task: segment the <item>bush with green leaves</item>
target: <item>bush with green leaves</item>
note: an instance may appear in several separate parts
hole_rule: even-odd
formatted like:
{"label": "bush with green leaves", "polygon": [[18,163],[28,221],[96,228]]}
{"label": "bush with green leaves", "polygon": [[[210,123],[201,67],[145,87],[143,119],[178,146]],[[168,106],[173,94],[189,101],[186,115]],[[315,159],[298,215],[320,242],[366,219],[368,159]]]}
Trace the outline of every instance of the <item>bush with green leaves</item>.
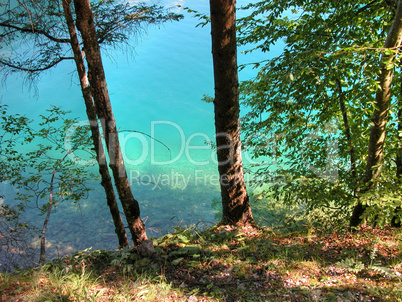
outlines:
{"label": "bush with green leaves", "polygon": [[[88,185],[96,179],[85,164],[77,164],[74,157],[69,155],[80,153],[80,158],[94,159],[89,132],[89,126],[79,126],[77,117],[71,117],[71,113],[54,106],[47,110],[45,115],[39,115],[40,121],[36,122],[18,114],[9,114],[7,105],[1,105],[1,118],[0,129],[1,133],[0,164],[4,172],[1,177],[4,187],[9,194],[5,197],[5,202],[2,206],[0,219],[4,226],[11,212],[14,218],[11,220],[15,222],[17,217],[24,212],[27,206],[38,209],[40,215],[46,215],[40,236],[43,259],[47,224],[51,213],[59,203],[69,201],[76,203],[87,197],[90,190]],[[22,232],[26,229],[25,224],[16,224],[18,232]],[[14,201],[9,200],[12,195],[16,196]],[[66,145],[66,138],[67,133],[69,136]]]}
{"label": "bush with green leaves", "polygon": [[[261,161],[256,166],[252,186],[263,189],[267,196],[293,204],[307,204],[309,209],[336,208],[340,218],[359,202],[368,206],[367,220],[381,225],[388,224],[394,218],[401,220],[401,211],[392,211],[400,206],[402,155],[401,133],[402,119],[400,54],[386,68],[394,68],[394,73],[387,113],[385,142],[382,161],[370,169],[368,149],[373,140],[370,136],[376,105],[377,95],[381,89],[378,77],[383,70],[382,59],[400,51],[383,47],[397,11],[396,2],[348,1],[343,2],[321,1],[288,1],[268,0],[249,4],[246,16],[238,20],[238,43],[248,48],[243,52],[261,51],[267,55],[264,59],[253,64],[258,70],[256,77],[241,83],[240,90],[246,113],[242,121],[243,134],[245,138],[244,146],[256,161]],[[368,184],[376,189],[366,193],[366,179],[372,170],[377,171],[381,166],[381,176]]]}

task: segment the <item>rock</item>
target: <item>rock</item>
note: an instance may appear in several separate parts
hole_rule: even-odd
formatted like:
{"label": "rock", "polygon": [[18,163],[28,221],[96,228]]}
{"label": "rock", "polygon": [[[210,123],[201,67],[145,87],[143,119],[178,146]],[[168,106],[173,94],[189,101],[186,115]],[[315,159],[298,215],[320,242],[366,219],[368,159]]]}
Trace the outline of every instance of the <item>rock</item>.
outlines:
{"label": "rock", "polygon": [[190,296],[187,300],[186,302],[197,302],[198,300],[198,298],[194,296]]}
{"label": "rock", "polygon": [[142,241],[138,247],[138,250],[139,254],[143,257],[151,257],[153,256],[157,253],[153,245],[153,241],[151,240],[144,240],[143,243]]}

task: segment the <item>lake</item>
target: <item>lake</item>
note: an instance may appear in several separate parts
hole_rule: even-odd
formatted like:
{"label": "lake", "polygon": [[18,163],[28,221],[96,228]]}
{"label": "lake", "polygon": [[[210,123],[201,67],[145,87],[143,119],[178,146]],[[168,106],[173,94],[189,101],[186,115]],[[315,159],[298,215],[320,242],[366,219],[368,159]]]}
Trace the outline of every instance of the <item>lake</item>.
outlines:
{"label": "lake", "polygon": [[[219,200],[220,196],[215,153],[207,143],[214,140],[214,113],[212,104],[201,101],[204,94],[213,96],[214,90],[211,48],[210,26],[196,27],[199,21],[181,10],[185,17],[182,21],[149,28],[145,34],[140,35],[136,41],[132,41],[135,50],[128,53],[124,50],[110,49],[102,52],[108,87],[118,128],[122,130],[120,138],[134,196],[140,203],[142,217],[145,223],[149,237],[158,237],[178,226],[211,226],[216,220],[211,204],[213,200]],[[115,249],[119,246],[109,212],[104,192],[98,181],[93,181],[89,197],[76,205],[61,203],[51,215],[47,236],[48,247],[47,254],[48,258],[91,247],[95,249]],[[85,108],[73,62],[66,62],[43,75],[37,83],[37,95],[25,85],[21,77],[11,76],[5,85],[0,88],[1,101],[10,106],[10,112],[24,114],[34,119],[52,105],[62,106],[63,110],[71,110],[76,117],[86,121]],[[180,5],[189,7],[202,13],[209,14],[209,1],[187,0],[166,1],[166,6]],[[44,218],[34,210],[26,212],[25,218],[40,228]],[[263,55],[244,56],[239,52],[239,64],[260,60]],[[240,81],[255,76],[255,71],[247,68],[239,73]],[[8,190],[4,202],[12,204],[13,193]],[[250,162],[249,156],[244,154],[245,163]],[[239,6],[249,1],[237,1]],[[2,184],[2,192],[7,186]]]}

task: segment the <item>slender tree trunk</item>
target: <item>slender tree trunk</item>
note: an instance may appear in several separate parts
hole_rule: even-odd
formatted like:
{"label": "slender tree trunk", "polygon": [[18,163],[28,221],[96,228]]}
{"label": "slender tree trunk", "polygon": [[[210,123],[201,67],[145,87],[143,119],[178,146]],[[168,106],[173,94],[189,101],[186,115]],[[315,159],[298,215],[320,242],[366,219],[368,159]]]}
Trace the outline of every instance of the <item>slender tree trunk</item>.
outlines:
{"label": "slender tree trunk", "polygon": [[351,174],[352,177],[354,182],[356,183],[357,179],[356,164],[356,160],[355,151],[352,140],[351,135],[348,117],[343,94],[342,89],[341,83],[338,78],[336,81],[338,91],[339,99],[339,103],[342,115],[344,127],[344,131],[347,141],[350,156]]}
{"label": "slender tree trunk", "polygon": [[97,120],[96,110],[92,99],[92,95],[88,81],[82,52],[79,43],[70,6],[72,0],[62,0],[64,13],[71,40],[71,46],[74,54],[74,58],[79,76],[81,88],[86,107],[87,116],[90,123],[91,134],[95,150],[97,156],[97,160],[101,177],[101,183],[104,188],[110,212],[114,221],[115,229],[119,242],[119,246],[122,247],[128,246],[128,240],[123,221],[121,217],[108,168],[106,162],[105,154],[102,142],[99,128]]}
{"label": "slender tree trunk", "polygon": [[241,149],[239,111],[239,100],[237,64],[236,29],[235,0],[210,0],[211,20],[212,52],[213,58],[215,89],[215,97],[214,101],[215,121],[217,152],[223,212],[222,219],[220,224],[229,224],[229,225],[254,223],[248,196],[245,185]]}
{"label": "slender tree trunk", "polygon": [[[356,162],[355,151],[351,137],[350,129],[349,124],[348,117],[345,104],[344,101],[341,84],[339,80],[340,79],[336,79],[337,89],[338,89],[339,101],[341,111],[343,119],[344,129],[345,135],[346,137],[350,155],[351,173],[354,188],[353,191],[353,196],[358,199],[359,198],[357,192],[357,179]],[[356,211],[360,212],[362,210],[361,207],[362,206],[360,202],[358,200],[358,204],[355,208],[355,212]]]}
{"label": "slender tree trunk", "polygon": [[[391,92],[391,88],[394,68],[389,65],[395,63],[396,53],[389,55],[383,54],[381,59],[380,74],[378,79],[379,87],[376,93],[375,104],[375,110],[371,118],[372,123],[369,140],[369,144],[367,162],[363,183],[362,193],[374,188],[375,184],[374,180],[380,175],[381,171],[386,133],[386,127],[388,120],[390,106]],[[400,46],[402,39],[402,0],[399,0],[395,17],[384,46],[385,49],[395,49]],[[350,222],[350,227],[356,227],[362,222],[361,218],[367,207],[360,202],[354,207]]]}
{"label": "slender tree trunk", "polygon": [[46,257],[46,233],[48,222],[49,222],[53,204],[53,187],[54,179],[56,171],[56,167],[53,172],[50,187],[49,199],[47,213],[46,217],[44,221],[41,233],[40,248],[40,252],[39,265],[41,266],[45,263]]}
{"label": "slender tree trunk", "polygon": [[95,26],[89,0],[74,0],[75,9],[77,17],[77,27],[81,33],[88,65],[88,75],[97,114],[101,122],[109,156],[109,165],[113,173],[116,188],[123,207],[131,234],[135,245],[147,239],[145,226],[140,217],[140,210],[138,202],[134,198],[131,190],[124,163],[118,137],[118,133],[112,109],[102,62],[100,50],[96,34]]}
{"label": "slender tree trunk", "polygon": [[70,153],[70,152],[57,162],[53,170],[49,188],[49,199],[47,213],[46,217],[44,221],[41,234],[40,249],[40,255],[39,264],[41,267],[44,263],[46,258],[46,234],[48,222],[49,222],[52,209],[53,205],[53,200],[54,182],[56,175],[57,170],[61,163],[67,158]]}

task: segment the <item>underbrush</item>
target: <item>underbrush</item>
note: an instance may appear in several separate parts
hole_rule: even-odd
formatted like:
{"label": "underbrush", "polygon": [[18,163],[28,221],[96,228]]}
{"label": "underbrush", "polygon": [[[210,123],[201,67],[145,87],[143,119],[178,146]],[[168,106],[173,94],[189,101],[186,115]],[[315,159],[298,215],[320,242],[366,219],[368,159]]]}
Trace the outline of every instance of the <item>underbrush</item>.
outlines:
{"label": "underbrush", "polygon": [[251,227],[236,228],[223,226],[200,232],[195,228],[179,229],[153,241],[156,253],[142,257],[136,248],[129,248],[117,251],[96,251],[86,250],[54,260],[39,268],[0,275],[0,288],[2,301],[398,301],[402,300],[402,231],[395,229],[380,229],[362,228],[352,233],[346,231],[329,233],[313,227],[300,232],[279,233],[269,229],[258,229]]}

